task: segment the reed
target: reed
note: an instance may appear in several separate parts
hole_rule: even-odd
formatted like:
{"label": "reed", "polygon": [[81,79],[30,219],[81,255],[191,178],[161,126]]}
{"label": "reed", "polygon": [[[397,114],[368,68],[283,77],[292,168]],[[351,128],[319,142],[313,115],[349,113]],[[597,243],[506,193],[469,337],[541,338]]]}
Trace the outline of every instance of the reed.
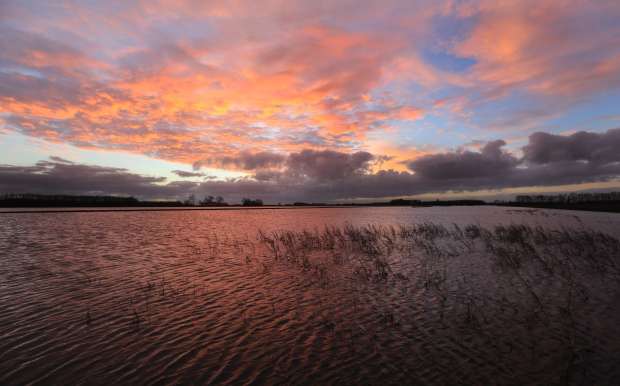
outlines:
{"label": "reed", "polygon": [[[321,288],[343,285],[355,291],[360,284],[384,287],[392,291],[421,293],[432,297],[439,321],[456,335],[463,328],[473,331],[495,349],[504,366],[513,359],[531,358],[533,367],[542,366],[535,360],[547,349],[538,343],[553,332],[565,347],[556,352],[565,359],[561,382],[574,383],[575,377],[588,371],[586,356],[594,343],[581,333],[590,308],[590,287],[600,279],[617,284],[620,279],[620,240],[596,230],[568,228],[552,229],[522,224],[511,224],[488,227],[472,224],[463,226],[423,223],[395,226],[361,225],[328,226],[322,229],[260,233],[259,240],[266,248],[266,258],[276,263],[296,267],[304,275],[310,275]],[[379,322],[387,329],[399,329],[404,316],[395,314],[388,308],[377,310]],[[468,276],[485,269],[491,270],[490,285],[482,286]],[[523,347],[505,337],[505,329],[515,330],[528,337]],[[523,349],[531,351],[520,358]],[[466,269],[470,262],[476,268]]]}

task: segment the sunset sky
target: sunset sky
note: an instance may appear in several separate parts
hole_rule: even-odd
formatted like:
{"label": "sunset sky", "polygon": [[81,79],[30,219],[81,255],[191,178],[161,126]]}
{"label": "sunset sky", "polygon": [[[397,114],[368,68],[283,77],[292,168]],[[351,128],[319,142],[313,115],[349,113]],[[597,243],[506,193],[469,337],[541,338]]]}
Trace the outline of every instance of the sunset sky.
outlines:
{"label": "sunset sky", "polygon": [[243,197],[263,198],[266,202],[375,200],[399,197],[508,197],[516,193],[620,189],[620,1],[606,0],[355,1],[53,1],[1,0],[0,5],[0,192],[134,195],[146,199],[166,199],[209,194],[223,196],[232,203]]}

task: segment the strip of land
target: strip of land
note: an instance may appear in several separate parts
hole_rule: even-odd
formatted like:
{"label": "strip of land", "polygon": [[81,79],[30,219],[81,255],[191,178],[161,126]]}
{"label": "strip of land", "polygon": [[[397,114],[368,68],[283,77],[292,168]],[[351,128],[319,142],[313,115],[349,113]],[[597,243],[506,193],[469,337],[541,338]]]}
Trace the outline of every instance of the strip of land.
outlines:
{"label": "strip of land", "polygon": [[215,200],[210,196],[201,201],[189,200],[183,201],[141,201],[133,197],[99,196],[46,195],[36,194],[7,194],[0,197],[0,213],[52,213],[75,212],[149,211],[227,210],[268,209],[329,208],[390,207],[476,206],[499,206],[544,209],[556,209],[620,213],[620,192],[594,194],[590,193],[559,195],[529,195],[517,196],[514,201],[501,201],[487,202],[480,200],[432,200],[426,201],[418,200],[398,199],[382,202],[352,203],[339,203],[335,204],[298,202],[290,204],[266,205],[259,199],[244,199],[241,204],[228,204],[221,199]]}

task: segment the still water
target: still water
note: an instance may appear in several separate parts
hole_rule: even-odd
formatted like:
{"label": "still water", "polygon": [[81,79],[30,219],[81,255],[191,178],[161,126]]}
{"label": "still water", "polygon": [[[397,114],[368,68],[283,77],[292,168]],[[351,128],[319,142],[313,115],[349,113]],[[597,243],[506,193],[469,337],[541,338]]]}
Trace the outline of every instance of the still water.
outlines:
{"label": "still water", "polygon": [[[620,382],[620,347],[617,326],[620,300],[617,277],[610,275],[600,287],[591,288],[583,322],[574,327],[570,355],[563,354],[564,340],[551,322],[553,315],[533,320],[531,326],[505,327],[506,320],[517,320],[518,310],[500,318],[500,308],[471,301],[464,312],[439,292],[433,292],[401,274],[401,284],[361,283],[345,276],[326,284],[315,279],[308,270],[270,259],[270,252],[258,238],[259,232],[319,230],[328,225],[394,225],[432,222],[448,226],[472,224],[491,227],[498,224],[525,224],[561,229],[589,229],[620,237],[620,215],[562,211],[534,211],[487,207],[456,207],[448,208],[344,208],[276,210],[56,213],[0,214],[0,385],[150,384],[492,384]],[[476,277],[477,263],[462,263],[447,294],[462,293],[466,278],[472,291],[483,291],[480,282],[496,281],[500,292],[511,279],[497,279],[489,272]],[[530,332],[538,328],[541,345],[532,348]],[[590,346],[576,349],[578,337],[587,335]],[[474,325],[471,304],[480,309],[480,322]],[[407,272],[414,277],[421,267],[415,264]]]}

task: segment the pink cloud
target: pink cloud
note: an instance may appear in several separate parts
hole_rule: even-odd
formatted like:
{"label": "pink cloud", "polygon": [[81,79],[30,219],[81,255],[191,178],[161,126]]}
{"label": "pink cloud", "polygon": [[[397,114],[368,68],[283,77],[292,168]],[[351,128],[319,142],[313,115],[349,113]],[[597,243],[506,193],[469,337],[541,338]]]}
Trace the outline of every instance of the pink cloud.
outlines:
{"label": "pink cloud", "polygon": [[[501,99],[516,91],[542,100],[539,110],[513,111],[500,122],[506,126],[533,125],[539,117],[557,116],[563,109],[587,97],[620,88],[620,31],[615,21],[620,15],[620,6],[615,2],[557,1],[477,1],[465,2],[345,1],[322,3],[299,1],[236,2],[168,1],[140,1],[125,5],[43,4],[36,10],[20,4],[6,5],[0,20],[0,102],[3,128],[48,140],[101,149],[119,149],[186,163],[213,160],[213,166],[237,168],[235,162],[221,162],[245,154],[287,154],[309,148],[318,151],[337,149],[355,151],[369,148],[368,133],[393,131],[388,121],[411,126],[437,112],[466,122],[480,105]],[[435,43],[437,48],[457,57],[474,59],[475,64],[461,72],[442,70],[422,55],[423,47]],[[472,24],[465,34],[440,39],[434,35],[434,24],[440,17]],[[384,147],[394,166],[408,156],[394,144]],[[18,30],[12,20],[24,20]]]}

